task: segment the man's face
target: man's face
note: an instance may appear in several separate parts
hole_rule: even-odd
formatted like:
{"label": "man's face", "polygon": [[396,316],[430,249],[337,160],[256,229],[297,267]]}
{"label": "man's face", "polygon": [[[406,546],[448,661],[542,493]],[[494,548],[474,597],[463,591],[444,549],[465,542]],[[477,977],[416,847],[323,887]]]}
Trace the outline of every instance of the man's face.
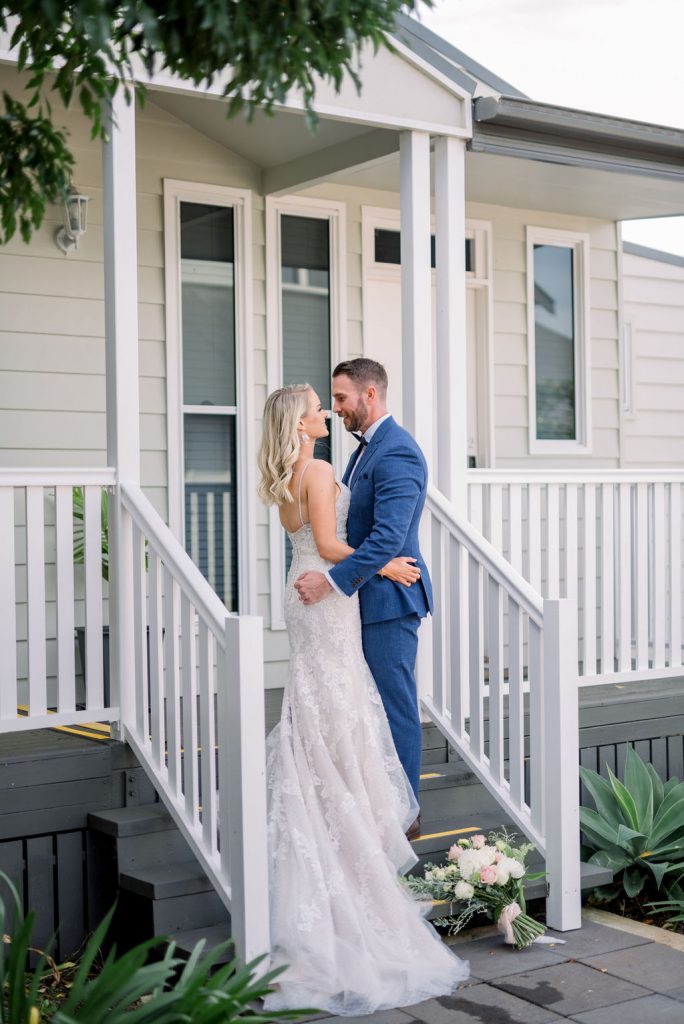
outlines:
{"label": "man's face", "polygon": [[333,412],[343,419],[344,425],[347,431],[364,432],[369,418],[368,389],[358,387],[347,375],[343,374],[333,378],[332,384]]}

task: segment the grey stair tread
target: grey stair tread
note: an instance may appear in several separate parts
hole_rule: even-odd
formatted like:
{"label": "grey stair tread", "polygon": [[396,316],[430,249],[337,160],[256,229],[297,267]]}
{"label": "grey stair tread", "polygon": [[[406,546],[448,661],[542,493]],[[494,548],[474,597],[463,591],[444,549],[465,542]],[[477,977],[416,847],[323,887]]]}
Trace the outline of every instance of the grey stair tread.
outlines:
{"label": "grey stair tread", "polygon": [[480,784],[479,779],[463,762],[447,762],[422,766],[420,781],[420,791],[470,785]]}
{"label": "grey stair tread", "polygon": [[[189,956],[199,941],[205,939],[205,950],[209,951],[231,939],[230,922],[212,925],[204,928],[189,929],[177,932],[173,936],[173,940],[176,944],[176,949],[179,954]],[[218,964],[225,963],[233,959],[234,953],[233,945],[230,945],[218,960]]]}
{"label": "grey stair tread", "polygon": [[521,832],[506,818],[504,811],[498,812],[487,811],[483,813],[472,812],[431,820],[422,820],[422,836],[412,842],[413,849],[418,855],[443,851],[459,839],[480,832],[486,834],[496,829],[506,827],[511,831]]}
{"label": "grey stair tread", "polygon": [[116,837],[125,837],[172,830],[176,828],[175,824],[162,803],[120,808],[88,814],[88,827]]}
{"label": "grey stair tread", "polygon": [[143,866],[130,869],[120,874],[120,886],[129,891],[151,899],[161,899],[210,891],[213,887],[199,864],[193,860],[154,866]]}

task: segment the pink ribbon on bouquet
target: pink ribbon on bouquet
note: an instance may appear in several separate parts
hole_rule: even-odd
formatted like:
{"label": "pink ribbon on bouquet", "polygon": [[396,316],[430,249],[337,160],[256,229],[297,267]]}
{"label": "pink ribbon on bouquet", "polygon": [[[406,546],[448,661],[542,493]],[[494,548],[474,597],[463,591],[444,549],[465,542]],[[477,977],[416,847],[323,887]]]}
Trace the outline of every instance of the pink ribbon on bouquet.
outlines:
{"label": "pink ribbon on bouquet", "polygon": [[515,945],[515,940],[512,927],[512,922],[523,912],[517,902],[513,902],[503,908],[497,922],[497,928],[504,936],[504,944]]}

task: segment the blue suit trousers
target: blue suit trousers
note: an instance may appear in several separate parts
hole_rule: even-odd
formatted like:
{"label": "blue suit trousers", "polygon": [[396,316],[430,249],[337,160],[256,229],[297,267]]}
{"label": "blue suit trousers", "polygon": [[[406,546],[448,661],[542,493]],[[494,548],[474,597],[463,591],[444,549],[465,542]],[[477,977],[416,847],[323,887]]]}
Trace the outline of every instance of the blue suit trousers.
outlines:
{"label": "blue suit trousers", "polygon": [[422,733],[418,708],[415,675],[415,668],[420,620],[416,613],[406,616],[389,620],[363,624],[362,635],[364,655],[378,688],[388,719],[398,756],[417,798],[418,794],[421,761]]}

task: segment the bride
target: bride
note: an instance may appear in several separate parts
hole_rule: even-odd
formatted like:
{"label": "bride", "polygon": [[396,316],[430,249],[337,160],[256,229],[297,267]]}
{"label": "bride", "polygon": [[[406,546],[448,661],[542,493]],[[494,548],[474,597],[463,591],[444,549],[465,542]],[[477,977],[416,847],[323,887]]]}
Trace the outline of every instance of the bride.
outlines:
{"label": "bride", "polygon": [[[421,908],[397,878],[417,862],[404,832],[419,812],[413,792],[396,753],[383,705],[363,655],[358,600],[334,593],[316,605],[302,604],[293,583],[306,570],[324,571],[354,551],[345,543],[350,491],[335,481],[331,465],[313,458],[314,441],[327,436],[326,414],[310,385],[296,385],[273,392],[266,402],[259,462],[262,477],[258,492],[265,503],[276,505],[294,552],[285,591],[285,617],[291,651],[280,722],[267,740],[271,938],[273,964],[289,965],[265,1003],[268,1010],[314,1006],[331,1014],[358,1015],[410,1004],[450,992],[468,976],[468,965],[454,956],[423,917]],[[407,587],[420,577],[412,559],[394,558],[380,573]]]}

